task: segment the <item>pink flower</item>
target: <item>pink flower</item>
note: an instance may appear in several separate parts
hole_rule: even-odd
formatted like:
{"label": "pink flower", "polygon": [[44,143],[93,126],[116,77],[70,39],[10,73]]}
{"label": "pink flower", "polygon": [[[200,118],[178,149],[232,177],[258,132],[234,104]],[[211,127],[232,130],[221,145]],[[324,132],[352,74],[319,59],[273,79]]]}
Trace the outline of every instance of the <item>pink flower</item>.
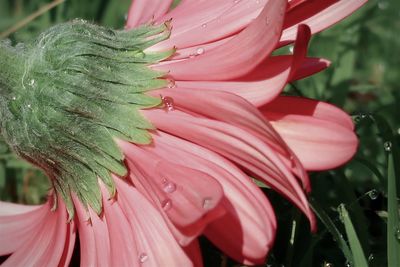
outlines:
{"label": "pink flower", "polygon": [[[142,110],[143,115],[155,125],[151,145],[140,145],[118,140],[118,145],[122,149],[129,172],[126,181],[113,175],[117,193],[111,200],[101,181],[103,213],[100,217],[91,208],[87,210],[76,196],[72,196],[76,212],[75,218],[67,224],[67,213],[60,197],[57,201],[57,209],[53,212],[49,203],[33,207],[3,203],[0,207],[0,233],[3,241],[0,245],[0,255],[12,254],[3,266],[46,265],[68,265],[78,230],[80,241],[82,266],[202,266],[201,257],[196,238],[203,234],[230,256],[246,264],[262,263],[274,241],[276,226],[275,216],[270,203],[248,175],[257,178],[293,202],[309,219],[311,228],[315,230],[315,219],[309,207],[305,192],[311,190],[306,170],[320,170],[335,167],[349,160],[358,146],[351,120],[344,112],[330,105],[312,100],[277,96],[288,82],[310,75],[327,67],[329,61],[305,56],[310,34],[320,31],[349,15],[366,1],[359,0],[313,1],[300,0],[214,1],[198,1],[184,0],[175,9],[168,11],[172,0],[135,0],[131,7],[127,23],[129,29],[148,22],[163,23],[171,19],[172,30],[170,38],[151,47],[148,51],[162,51],[176,46],[177,50],[173,57],[151,67],[158,70],[168,71],[171,82],[169,88],[153,91],[153,95],[162,95],[164,107]],[[295,41],[294,55],[270,56],[274,49]]]}

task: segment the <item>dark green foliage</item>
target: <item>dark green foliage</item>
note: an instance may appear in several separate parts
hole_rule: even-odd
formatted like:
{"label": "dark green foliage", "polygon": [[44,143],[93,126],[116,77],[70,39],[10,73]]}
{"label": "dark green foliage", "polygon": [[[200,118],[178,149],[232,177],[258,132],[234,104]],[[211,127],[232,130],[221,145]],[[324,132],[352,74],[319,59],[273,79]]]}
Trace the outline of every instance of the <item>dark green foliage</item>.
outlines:
{"label": "dark green foliage", "polygon": [[153,64],[171,55],[173,50],[157,53],[144,53],[145,49],[169,37],[168,23],[158,26],[147,25],[137,29],[128,31],[118,31],[94,25],[82,20],[73,20],[53,27],[41,34],[35,42],[22,46],[13,47],[7,42],[1,42],[1,62],[11,67],[0,71],[0,102],[1,128],[4,139],[18,155],[43,169],[51,179],[55,187],[65,200],[71,216],[73,211],[71,192],[77,195],[84,205],[89,205],[98,213],[102,211],[101,194],[97,179],[100,178],[108,189],[111,197],[115,194],[115,187],[111,176],[111,172],[123,177],[127,173],[123,161],[123,155],[112,138],[117,137],[139,144],[147,144],[152,141],[148,131],[154,128],[139,112],[140,109],[155,107],[161,104],[161,97],[153,97],[143,94],[149,90],[165,87],[168,82],[162,78],[163,74],[150,69],[148,65]]}

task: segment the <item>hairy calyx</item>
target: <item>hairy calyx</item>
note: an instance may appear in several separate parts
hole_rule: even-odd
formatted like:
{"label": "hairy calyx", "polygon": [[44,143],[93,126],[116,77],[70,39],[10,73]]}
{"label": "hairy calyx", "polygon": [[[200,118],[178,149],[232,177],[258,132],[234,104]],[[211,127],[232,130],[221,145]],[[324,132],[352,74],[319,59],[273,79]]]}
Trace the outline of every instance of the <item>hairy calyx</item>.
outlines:
{"label": "hairy calyx", "polygon": [[168,81],[162,77],[166,74],[152,70],[148,67],[170,56],[174,51],[147,53],[145,49],[169,37],[170,30],[167,23],[159,26],[147,25],[128,31],[117,31],[90,24],[80,19],[67,23],[58,25],[41,34],[36,41],[31,44],[12,46],[7,42],[0,42],[0,98],[1,132],[5,140],[18,155],[43,169],[51,179],[57,193],[64,199],[71,219],[74,211],[70,194],[75,194],[85,206],[89,206],[98,213],[102,212],[101,194],[98,178],[106,185],[112,197],[116,192],[111,172],[123,177],[126,173],[122,153],[115,142],[115,138],[125,139],[138,144],[147,144],[152,141],[148,131],[153,128],[152,124],[140,115],[139,110],[160,105],[161,99],[144,94],[150,90],[165,87]]}

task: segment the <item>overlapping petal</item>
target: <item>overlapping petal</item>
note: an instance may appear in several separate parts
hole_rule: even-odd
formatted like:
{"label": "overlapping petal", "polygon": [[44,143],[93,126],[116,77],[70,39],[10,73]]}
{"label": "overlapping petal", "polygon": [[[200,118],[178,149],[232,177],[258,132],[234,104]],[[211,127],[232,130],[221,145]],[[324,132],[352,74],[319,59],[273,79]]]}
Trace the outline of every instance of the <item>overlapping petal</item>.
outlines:
{"label": "overlapping petal", "polygon": [[58,201],[59,208],[55,212],[51,211],[49,203],[39,206],[28,206],[6,203],[2,202],[0,206],[0,233],[2,237],[2,241],[0,247],[0,255],[4,255],[11,254],[1,266],[68,266],[72,254],[75,237],[75,229],[73,223],[67,223],[67,213],[65,207],[61,201]]}

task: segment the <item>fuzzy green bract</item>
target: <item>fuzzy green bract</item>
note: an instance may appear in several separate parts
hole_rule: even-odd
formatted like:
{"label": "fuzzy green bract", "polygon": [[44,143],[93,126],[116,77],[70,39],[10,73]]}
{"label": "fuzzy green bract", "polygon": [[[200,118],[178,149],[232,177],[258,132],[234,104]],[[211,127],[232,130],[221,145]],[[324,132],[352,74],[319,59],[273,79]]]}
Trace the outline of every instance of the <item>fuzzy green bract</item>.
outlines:
{"label": "fuzzy green bract", "polygon": [[2,68],[0,75],[0,93],[1,131],[6,141],[18,155],[43,169],[51,179],[55,189],[64,200],[71,218],[74,212],[71,194],[75,194],[85,207],[89,206],[99,214],[102,210],[102,199],[98,179],[102,180],[112,197],[116,191],[111,172],[124,177],[126,171],[123,161],[123,155],[115,142],[115,137],[139,144],[148,144],[152,141],[148,130],[154,129],[152,124],[140,115],[139,110],[161,105],[161,98],[145,95],[146,91],[166,87],[169,81],[163,78],[165,74],[153,70],[148,66],[166,58],[175,53],[173,49],[164,52],[148,53],[145,49],[169,37],[170,31],[168,23],[157,26],[147,25],[131,30],[113,30],[91,24],[81,20],[75,20],[68,23],[58,25],[41,34],[37,40],[31,44],[12,46],[4,40],[0,45],[0,61]]}

